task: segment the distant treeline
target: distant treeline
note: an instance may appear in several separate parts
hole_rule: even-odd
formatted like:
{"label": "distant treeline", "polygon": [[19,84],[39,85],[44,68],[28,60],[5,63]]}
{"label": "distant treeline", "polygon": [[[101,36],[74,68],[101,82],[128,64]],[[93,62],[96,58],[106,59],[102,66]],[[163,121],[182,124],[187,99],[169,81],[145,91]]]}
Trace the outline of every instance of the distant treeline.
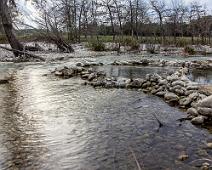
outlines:
{"label": "distant treeline", "polygon": [[27,25],[29,29],[16,31],[20,38],[28,38],[37,37],[37,39],[45,39],[53,42],[59,45],[60,44],[66,42],[74,42],[89,41],[90,37],[92,39],[117,42],[119,41],[123,41],[123,38],[130,37],[141,42],[168,44],[173,44],[181,46],[188,44],[211,44],[212,24],[212,17],[204,6],[197,2],[193,2],[188,5],[184,5],[183,0],[170,0],[169,2],[161,0],[90,0],[49,0],[47,1],[39,0],[34,1],[34,6],[36,10],[40,15],[39,17],[32,20],[37,26],[34,28]]}

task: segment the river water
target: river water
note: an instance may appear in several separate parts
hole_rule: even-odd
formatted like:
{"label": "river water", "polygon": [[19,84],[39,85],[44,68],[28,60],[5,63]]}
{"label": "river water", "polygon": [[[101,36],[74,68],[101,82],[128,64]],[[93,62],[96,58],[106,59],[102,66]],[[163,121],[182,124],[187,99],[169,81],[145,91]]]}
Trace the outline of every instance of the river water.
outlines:
{"label": "river water", "polygon": [[[206,143],[212,141],[212,136],[208,130],[194,126],[189,121],[181,122],[177,120],[186,116],[184,112],[167,104],[161,98],[146,94],[136,90],[114,89],[95,89],[89,86],[84,86],[79,78],[61,79],[46,74],[58,65],[64,65],[64,63],[60,64],[47,64],[34,65],[26,64],[1,64],[0,74],[3,75],[9,72],[15,71],[13,82],[7,85],[0,85],[0,169],[4,170],[9,169],[25,169],[30,170],[34,169],[55,170],[61,169],[86,170],[121,169],[119,170],[138,169],[136,162],[137,161],[142,169],[159,170],[157,169],[197,169],[199,159],[211,159],[212,155],[212,151],[205,148]],[[187,160],[182,162],[177,159],[181,152],[185,152],[190,156]],[[129,75],[126,70],[121,72],[118,76],[134,76],[140,72],[137,69],[136,74],[129,73]],[[165,125],[160,128],[155,116]]]}

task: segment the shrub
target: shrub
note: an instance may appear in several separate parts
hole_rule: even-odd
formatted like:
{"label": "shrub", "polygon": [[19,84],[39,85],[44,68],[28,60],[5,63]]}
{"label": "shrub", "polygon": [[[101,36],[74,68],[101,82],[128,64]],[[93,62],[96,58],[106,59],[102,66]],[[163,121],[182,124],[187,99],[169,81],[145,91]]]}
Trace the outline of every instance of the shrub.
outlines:
{"label": "shrub", "polygon": [[140,45],[137,40],[135,42],[134,40],[130,46],[132,51],[133,50],[138,50],[140,46]]}
{"label": "shrub", "polygon": [[97,40],[93,40],[89,42],[89,47],[94,51],[105,51],[105,44]]}
{"label": "shrub", "polygon": [[187,46],[184,48],[184,51],[190,55],[194,55],[195,54],[195,50],[191,47]]}
{"label": "shrub", "polygon": [[176,46],[179,47],[185,47],[189,45],[189,40],[185,38],[179,38],[178,40],[177,38]]}
{"label": "shrub", "polygon": [[155,54],[156,52],[156,46],[153,44],[147,44],[146,46],[147,52],[149,52],[151,54]]}
{"label": "shrub", "polygon": [[140,46],[139,42],[137,42],[139,41],[134,38],[130,37],[127,37],[121,40],[121,44],[125,46],[130,46],[131,50],[138,50]]}

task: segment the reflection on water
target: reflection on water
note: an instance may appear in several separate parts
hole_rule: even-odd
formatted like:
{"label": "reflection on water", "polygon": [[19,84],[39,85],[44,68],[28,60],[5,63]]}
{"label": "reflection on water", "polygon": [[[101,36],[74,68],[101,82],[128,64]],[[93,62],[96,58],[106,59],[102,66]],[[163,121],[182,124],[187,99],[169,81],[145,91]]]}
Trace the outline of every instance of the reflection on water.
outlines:
{"label": "reflection on water", "polygon": [[[56,169],[89,169],[137,169],[136,163],[132,153],[133,152],[140,165],[147,169],[194,169],[192,161],[197,159],[206,158],[211,159],[211,151],[204,149],[206,141],[212,140],[211,136],[207,130],[196,128],[188,122],[181,123],[176,120],[186,115],[176,108],[171,107],[165,103],[159,98],[137,91],[133,91],[122,89],[95,89],[89,86],[81,86],[82,80],[75,78],[63,80],[48,76],[41,76],[49,71],[45,67],[31,66],[27,66],[17,71],[15,81],[10,85],[0,85],[0,153],[0,169]],[[184,162],[180,162],[176,159],[181,151],[186,151],[190,158]],[[164,123],[164,126],[158,130],[158,124],[155,119],[154,114]],[[130,73],[121,71],[119,73],[115,72],[119,76],[125,76]],[[140,74],[140,72],[132,71],[130,75]]]}
{"label": "reflection on water", "polygon": [[212,84],[212,70],[210,69],[206,70],[202,70],[194,69],[192,70],[191,71],[191,72],[189,76],[189,78],[193,81],[197,82],[201,84]]}
{"label": "reflection on water", "polygon": [[161,75],[174,72],[175,68],[165,67],[151,67],[127,66],[113,66],[110,65],[106,66],[96,67],[95,69],[99,71],[104,71],[109,76],[117,77],[134,78],[145,78],[146,74],[150,74],[157,73],[160,75]]}
{"label": "reflection on water", "polygon": [[[134,78],[145,78],[146,74],[151,74],[156,73],[160,75],[164,75],[163,74],[167,75],[167,73],[173,73],[178,68],[168,67],[155,67],[129,66],[116,66],[106,65],[108,66],[95,67],[96,70],[100,71],[104,71],[109,76],[117,77]],[[211,84],[212,82],[212,70],[203,70],[193,69],[192,71],[191,69],[189,76],[188,76],[190,80],[196,82],[200,84]]]}

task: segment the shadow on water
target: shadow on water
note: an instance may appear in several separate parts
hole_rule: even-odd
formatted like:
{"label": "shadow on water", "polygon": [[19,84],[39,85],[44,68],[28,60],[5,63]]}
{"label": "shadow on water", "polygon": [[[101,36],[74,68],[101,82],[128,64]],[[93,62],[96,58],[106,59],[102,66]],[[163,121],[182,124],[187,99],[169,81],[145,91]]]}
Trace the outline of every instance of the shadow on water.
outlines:
{"label": "shadow on water", "polygon": [[[106,65],[108,66],[95,67],[96,70],[100,71],[104,71],[109,76],[117,77],[132,78],[146,78],[144,77],[148,74],[158,73],[156,74],[163,75],[163,74],[167,75],[167,73],[173,73],[178,68],[168,67],[155,67],[129,66],[116,66]],[[200,84],[212,84],[212,70],[203,70],[193,69],[188,76],[190,80],[196,82]]]}
{"label": "shadow on water", "polygon": [[[21,70],[17,70],[16,79],[10,86],[0,86],[1,90],[0,107],[4,109],[0,109],[0,169],[76,169],[137,169],[134,155],[142,168],[144,169],[156,170],[161,169],[197,169],[192,162],[198,159],[211,159],[211,151],[204,148],[206,142],[212,140],[211,134],[205,129],[197,128],[187,121],[181,123],[176,120],[186,115],[176,108],[171,107],[159,98],[135,90],[115,89],[95,89],[89,86],[81,86],[82,80],[74,78],[64,80],[49,76],[41,76],[49,71],[45,68],[47,67],[27,66]],[[150,70],[137,71],[136,69],[131,71],[119,71],[114,68],[110,68],[109,71],[116,76],[120,76],[129,77],[149,73]],[[183,151],[189,154],[189,159],[184,162],[178,161],[178,154]],[[158,123],[153,115],[156,114],[159,120],[165,125],[158,130]]]}

